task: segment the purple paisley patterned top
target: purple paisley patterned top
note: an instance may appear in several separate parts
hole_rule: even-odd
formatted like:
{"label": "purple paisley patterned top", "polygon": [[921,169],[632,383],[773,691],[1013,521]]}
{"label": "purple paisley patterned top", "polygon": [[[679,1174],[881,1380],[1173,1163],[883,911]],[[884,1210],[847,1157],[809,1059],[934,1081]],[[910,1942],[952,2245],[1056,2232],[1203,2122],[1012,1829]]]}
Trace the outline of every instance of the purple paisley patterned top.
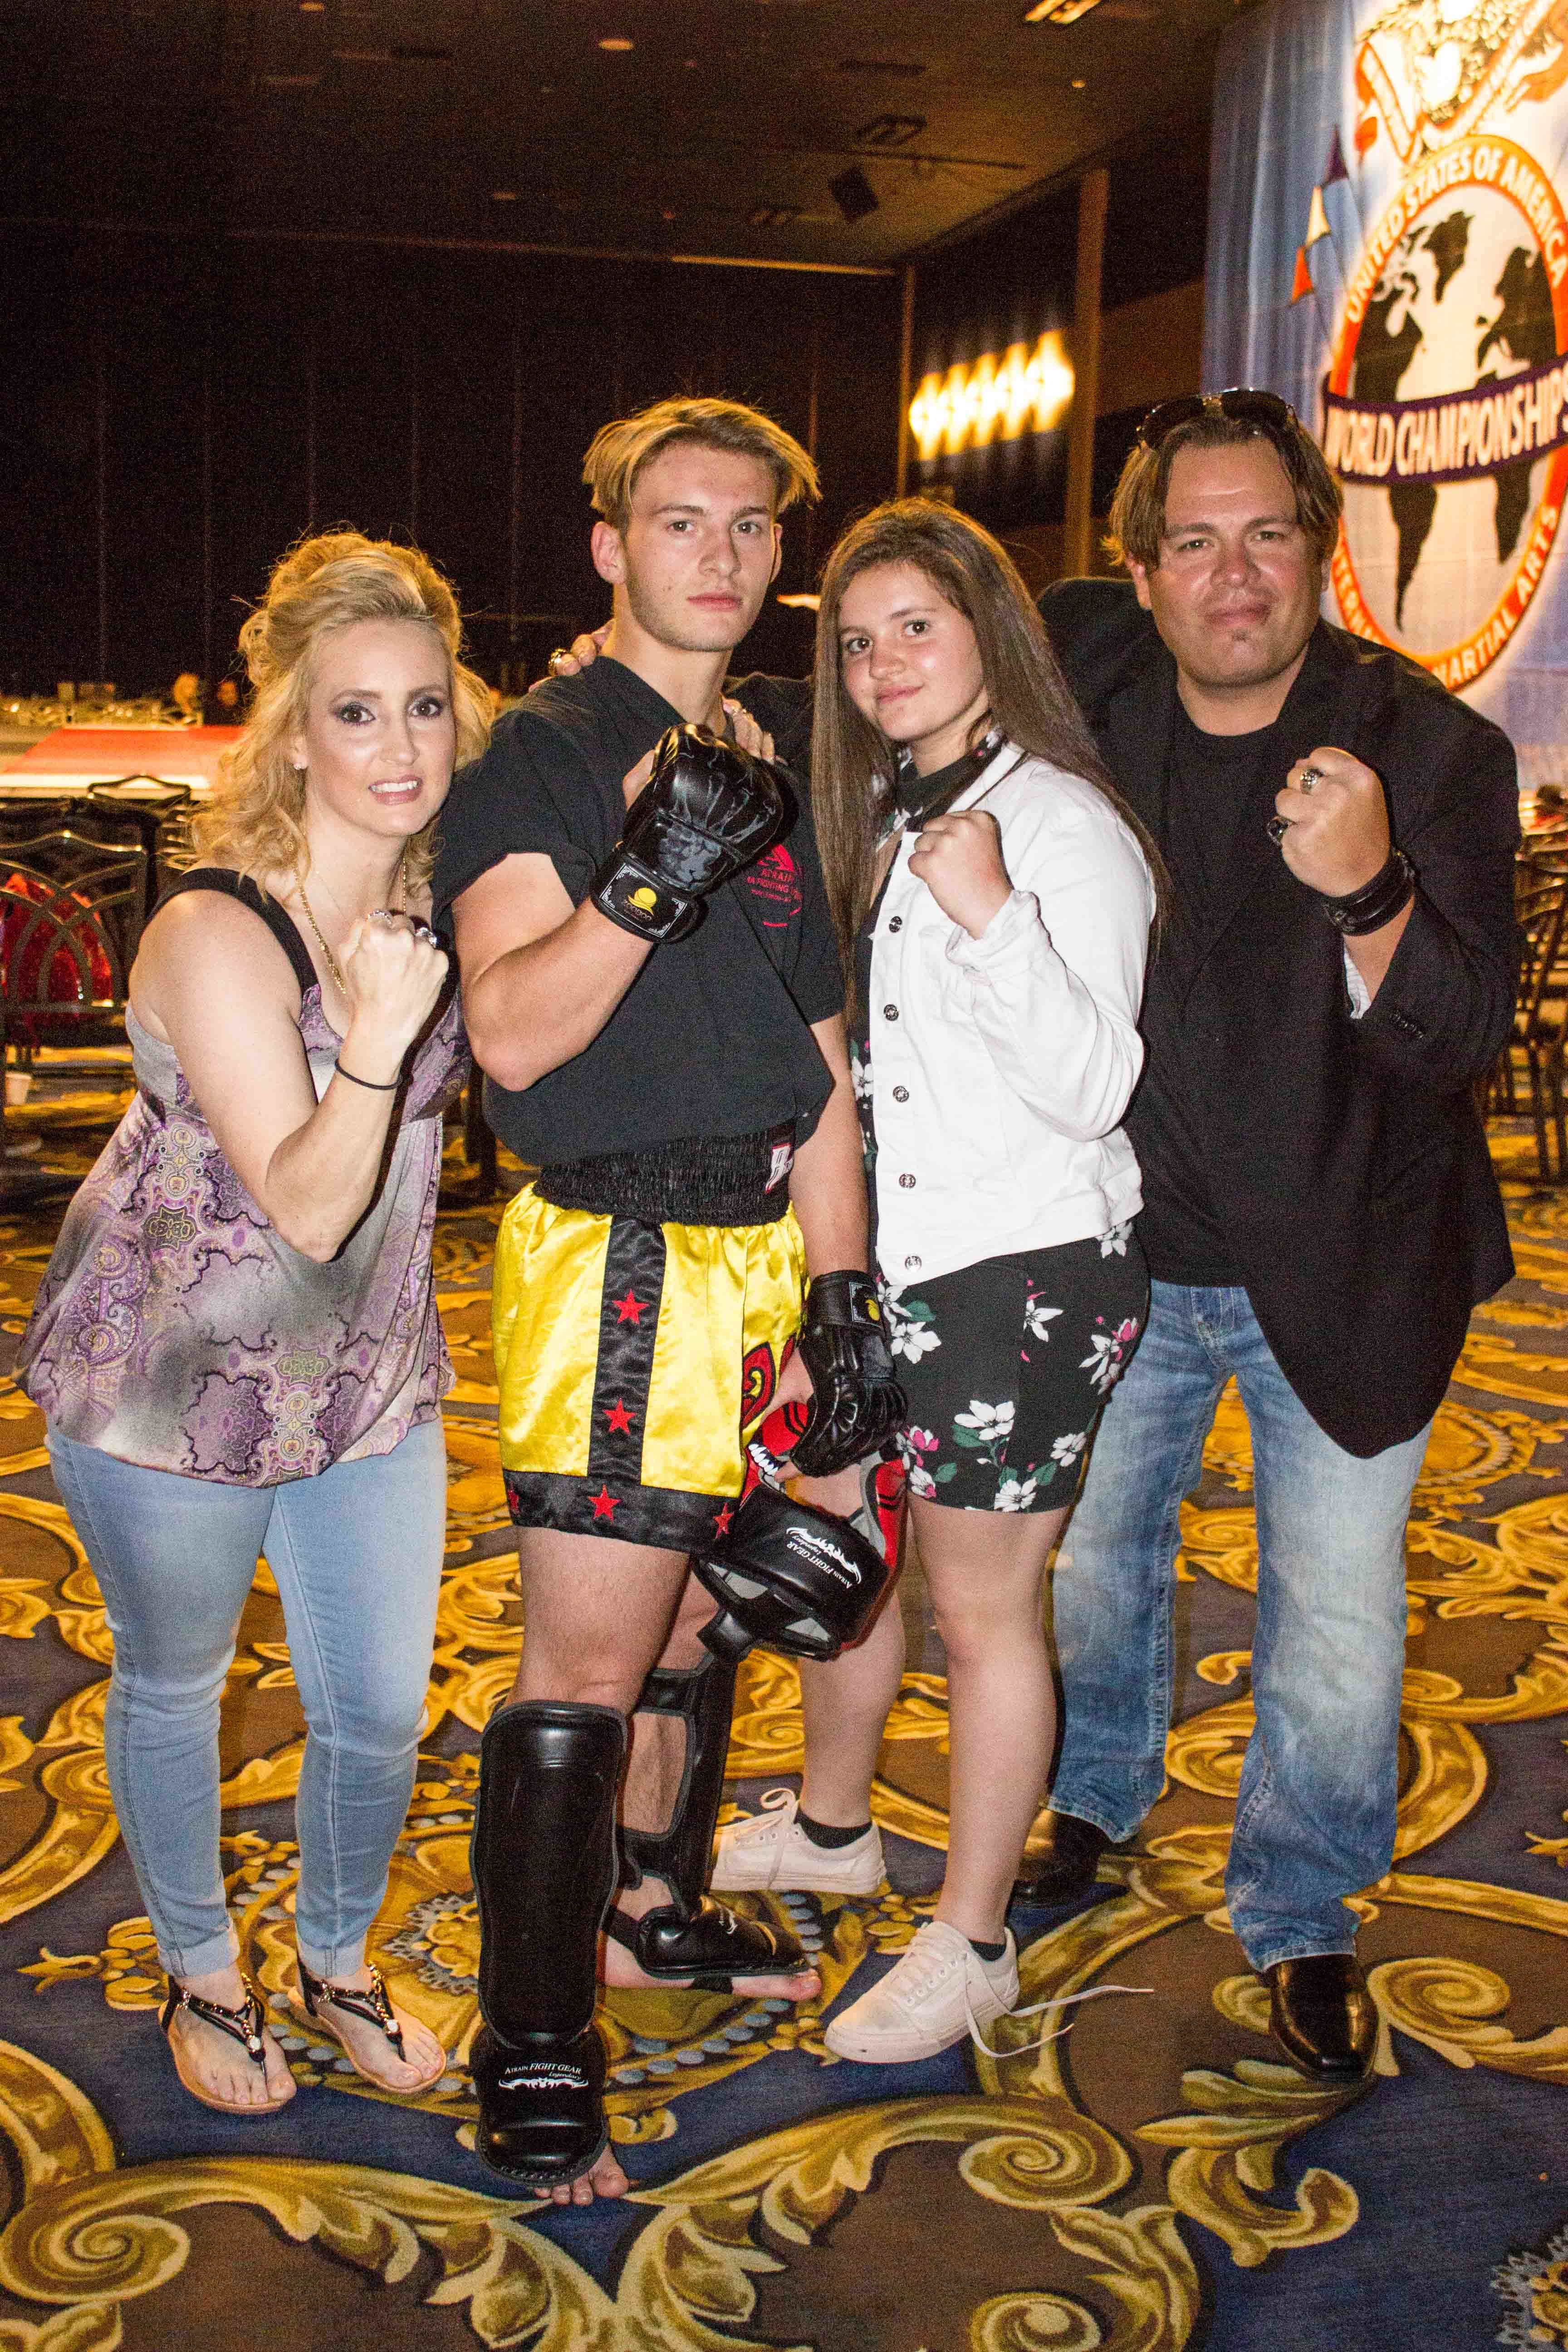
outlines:
{"label": "purple paisley patterned top", "polygon": [[[139,1094],[71,1203],[20,1349],[19,1380],[53,1427],[132,1465],[258,1488],[315,1475],[338,1462],[386,1454],[416,1425],[433,1419],[453,1377],[431,1286],[431,1245],[441,1157],[441,1110],[466,1074],[467,1045],[455,991],[412,1066],[384,1183],[362,1222],[330,1264],[310,1261],[280,1238],[232,1170],[185,1083],[174,1052],[126,1013]],[[322,1013],[319,982],[305,991],[298,1021],[319,1099],[331,1078],[340,1041]]]}

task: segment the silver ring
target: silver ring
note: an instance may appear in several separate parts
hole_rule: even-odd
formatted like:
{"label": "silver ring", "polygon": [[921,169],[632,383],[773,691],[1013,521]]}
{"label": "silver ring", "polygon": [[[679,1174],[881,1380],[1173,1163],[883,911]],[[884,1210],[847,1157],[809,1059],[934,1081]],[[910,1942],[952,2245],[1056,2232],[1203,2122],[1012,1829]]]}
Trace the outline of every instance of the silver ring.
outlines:
{"label": "silver ring", "polygon": [[441,943],[439,936],[432,927],[422,920],[411,919],[413,933],[416,939],[430,945],[439,947]]}
{"label": "silver ring", "polygon": [[1299,787],[1304,793],[1310,793],[1318,782],[1322,780],[1323,772],[1310,765],[1303,768]]}
{"label": "silver ring", "polygon": [[1270,838],[1277,844],[1280,843],[1289,829],[1289,821],[1277,814],[1268,819],[1266,829]]}

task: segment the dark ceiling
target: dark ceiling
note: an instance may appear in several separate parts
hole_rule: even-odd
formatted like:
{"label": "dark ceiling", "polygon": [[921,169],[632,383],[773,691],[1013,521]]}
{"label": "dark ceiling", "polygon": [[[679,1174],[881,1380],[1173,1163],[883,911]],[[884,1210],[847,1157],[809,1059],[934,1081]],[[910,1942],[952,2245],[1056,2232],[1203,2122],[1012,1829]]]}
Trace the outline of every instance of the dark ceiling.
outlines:
{"label": "dark ceiling", "polygon": [[[6,217],[582,247],[886,266],[1163,119],[1205,103],[1217,36],[1238,0],[1103,0],[1072,26],[1024,22],[1027,0],[0,0],[0,108],[7,135],[0,211]],[[852,209],[869,193],[877,206],[848,221],[831,190],[837,179]]]}

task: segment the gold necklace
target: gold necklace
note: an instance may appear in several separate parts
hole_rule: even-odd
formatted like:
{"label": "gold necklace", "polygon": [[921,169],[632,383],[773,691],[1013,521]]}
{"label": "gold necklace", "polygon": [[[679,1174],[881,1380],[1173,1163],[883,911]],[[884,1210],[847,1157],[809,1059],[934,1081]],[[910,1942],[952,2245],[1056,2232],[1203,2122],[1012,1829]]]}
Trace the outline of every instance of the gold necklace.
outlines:
{"label": "gold necklace", "polygon": [[330,976],[341,996],[347,1001],[347,992],[345,978],[315,918],[302,884],[297,884],[298,894],[305,915],[325,961]]}
{"label": "gold necklace", "polygon": [[[348,993],[344,974],[314,915],[302,883],[296,881],[296,887],[302,908],[326,962],[329,973],[341,997],[347,1001]],[[394,878],[394,896],[398,903],[395,908],[375,910],[376,913],[403,912],[401,902],[405,894],[405,852],[400,856]]]}

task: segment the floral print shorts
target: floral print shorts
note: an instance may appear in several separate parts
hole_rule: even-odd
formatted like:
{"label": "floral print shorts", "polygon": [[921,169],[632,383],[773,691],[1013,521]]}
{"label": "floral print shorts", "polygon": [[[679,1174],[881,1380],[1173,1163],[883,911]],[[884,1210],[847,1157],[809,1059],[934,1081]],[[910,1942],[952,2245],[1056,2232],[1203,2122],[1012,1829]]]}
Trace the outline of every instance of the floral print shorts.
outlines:
{"label": "floral print shorts", "polygon": [[1146,1318],[1150,1291],[1146,1263],[1130,1225],[1100,1237],[982,1262],[896,1295],[881,1285],[890,1343],[910,1410],[900,1441],[912,1494],[953,1507],[1025,1512],[1066,1507],[1074,1498],[1087,1445],[1109,1393],[1133,1350]]}

